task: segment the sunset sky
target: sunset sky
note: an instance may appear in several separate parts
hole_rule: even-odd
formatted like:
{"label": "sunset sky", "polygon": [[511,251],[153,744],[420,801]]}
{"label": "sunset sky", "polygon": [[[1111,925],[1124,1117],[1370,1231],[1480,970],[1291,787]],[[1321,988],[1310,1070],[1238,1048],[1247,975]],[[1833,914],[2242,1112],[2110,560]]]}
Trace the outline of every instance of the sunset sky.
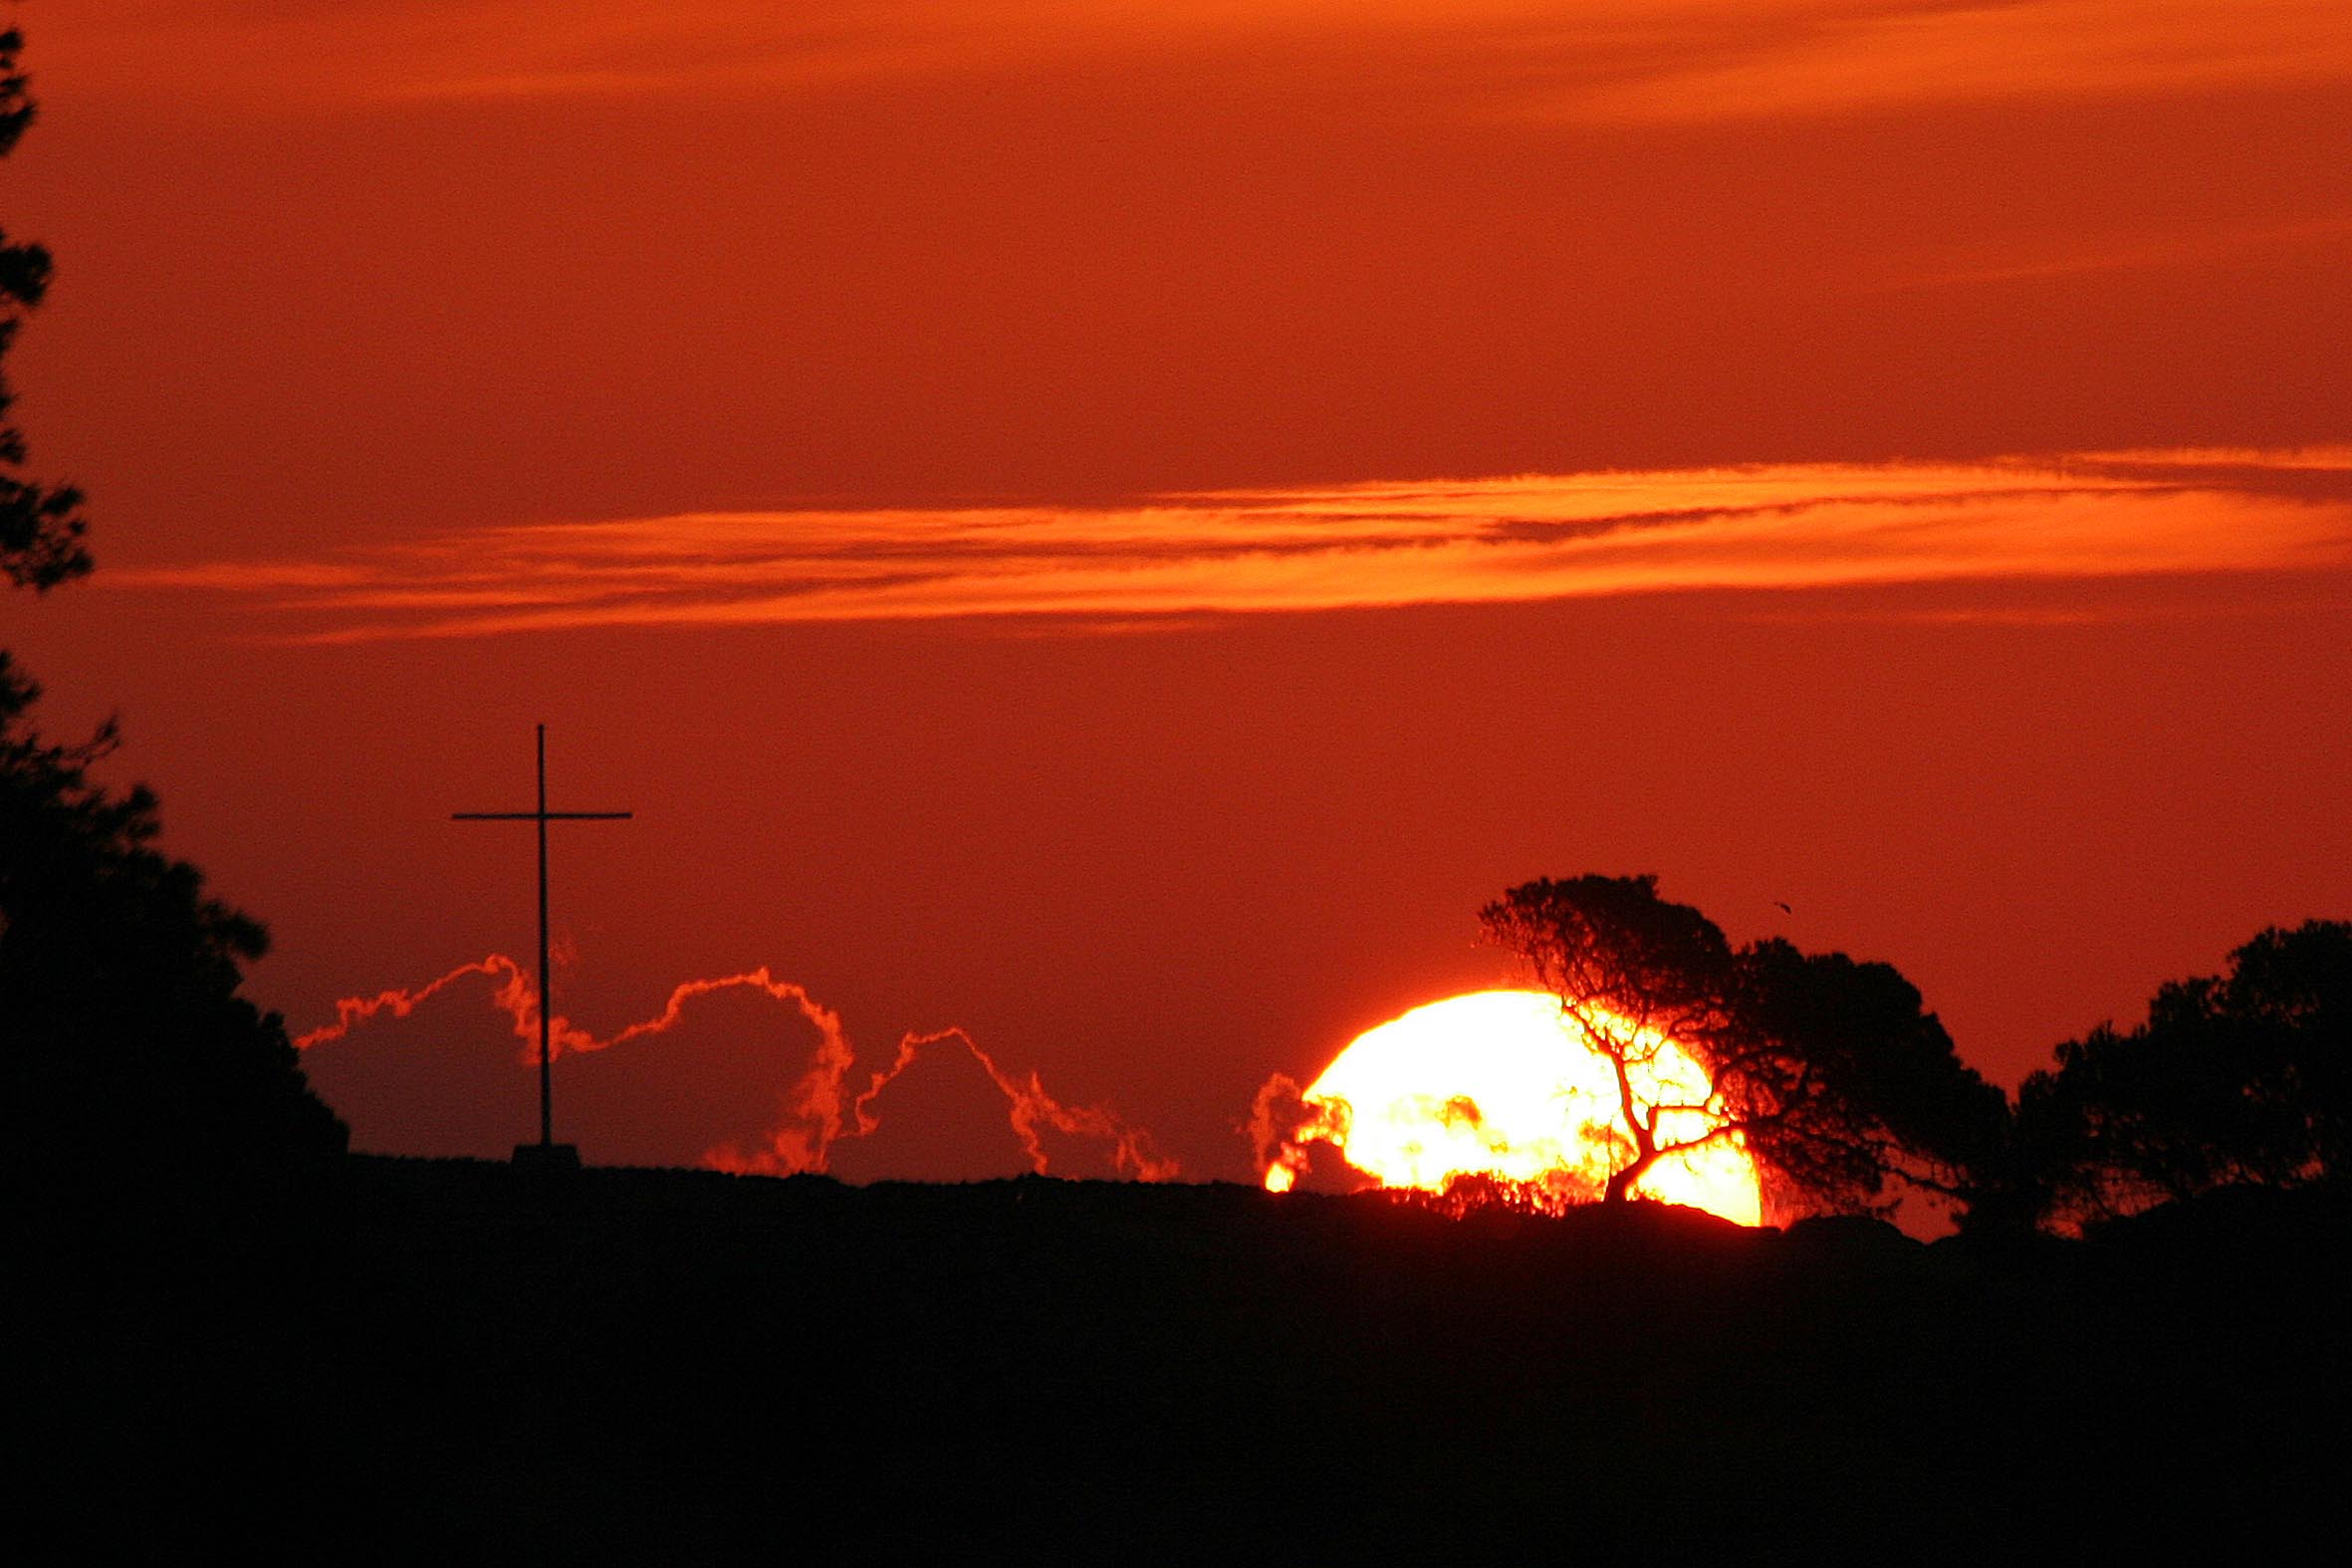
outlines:
{"label": "sunset sky", "polygon": [[[107,777],[160,790],[170,846],[274,932],[250,989],[304,1034],[360,998],[532,947],[531,833],[447,815],[529,805],[533,722],[549,724],[553,804],[637,814],[556,831],[557,1011],[597,1039],[660,1013],[678,984],[762,970],[837,1017],[862,1085],[907,1032],[962,1028],[1008,1077],[1109,1118],[1039,1136],[1057,1174],[1107,1175],[1125,1127],[1188,1178],[1251,1178],[1251,1096],[1272,1073],[1309,1079],[1357,1031],[1446,995],[1525,979],[1476,937],[1479,906],[1530,877],[1646,872],[1743,941],[1771,933],[1900,967],[1987,1076],[2010,1086],[2051,1049],[2273,924],[2352,916],[2352,19],[2342,0],[33,0],[11,6],[42,117],[0,171],[0,222],[56,253],[57,281],[8,360],[36,473],[89,491],[98,574],[0,613],[61,737],[120,711],[129,740]],[[822,1032],[799,1006],[741,987],[685,1003],[675,1024],[558,1064],[558,1128],[591,1160],[682,1163],[793,1137]],[[491,975],[310,1048],[312,1077],[369,1150],[497,1155],[536,1132],[536,1096]],[[830,1152],[846,1178],[1007,1175],[1029,1166],[999,1090],[951,1036],[872,1102],[878,1128]]]}

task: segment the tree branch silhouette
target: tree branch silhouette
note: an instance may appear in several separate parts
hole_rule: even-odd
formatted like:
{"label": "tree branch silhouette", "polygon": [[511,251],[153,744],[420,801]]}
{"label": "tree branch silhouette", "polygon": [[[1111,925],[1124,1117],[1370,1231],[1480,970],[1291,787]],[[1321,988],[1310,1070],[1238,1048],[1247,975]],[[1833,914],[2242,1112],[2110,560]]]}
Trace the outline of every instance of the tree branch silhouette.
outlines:
{"label": "tree branch silhouette", "polygon": [[[84,541],[87,529],[81,492],[71,485],[47,486],[21,476],[28,454],[23,434],[4,418],[15,399],[4,373],[0,373],[0,570],[12,584],[42,591],[90,571],[93,563]],[[25,317],[45,296],[53,270],[50,253],[38,244],[12,242],[0,230],[0,359],[4,356]],[[0,157],[8,153],[35,118],[36,109],[17,59],[23,43],[19,30],[0,31]]]}

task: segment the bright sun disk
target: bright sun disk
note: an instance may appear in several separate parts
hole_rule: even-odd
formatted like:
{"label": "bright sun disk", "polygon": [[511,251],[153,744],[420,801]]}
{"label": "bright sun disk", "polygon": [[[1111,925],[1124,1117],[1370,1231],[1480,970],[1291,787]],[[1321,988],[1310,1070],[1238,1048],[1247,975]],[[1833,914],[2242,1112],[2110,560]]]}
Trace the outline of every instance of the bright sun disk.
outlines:
{"label": "bright sun disk", "polygon": [[[1420,1007],[1357,1037],[1302,1094],[1308,1110],[1325,1112],[1323,1123],[1299,1135],[1343,1151],[1348,1163],[1387,1186],[1439,1192],[1456,1176],[1485,1175],[1539,1187],[1563,1201],[1597,1199],[1611,1171],[1629,1159],[1632,1146],[1610,1059],[1591,1047],[1581,1026],[1546,993],[1489,990]],[[1747,1226],[1762,1224],[1762,1194],[1754,1161],[1735,1135],[1661,1158],[1633,1187],[1634,1196],[1699,1208]],[[1631,1064],[1629,1075],[1641,1102],[1697,1103],[1706,1099],[1707,1077],[1701,1065],[1675,1042],[1660,1040],[1652,1062]],[[1672,1143],[1702,1137],[1712,1125],[1704,1111],[1673,1111],[1660,1117],[1659,1138]],[[1303,1148],[1289,1144],[1264,1179],[1278,1193],[1291,1187],[1306,1162]]]}

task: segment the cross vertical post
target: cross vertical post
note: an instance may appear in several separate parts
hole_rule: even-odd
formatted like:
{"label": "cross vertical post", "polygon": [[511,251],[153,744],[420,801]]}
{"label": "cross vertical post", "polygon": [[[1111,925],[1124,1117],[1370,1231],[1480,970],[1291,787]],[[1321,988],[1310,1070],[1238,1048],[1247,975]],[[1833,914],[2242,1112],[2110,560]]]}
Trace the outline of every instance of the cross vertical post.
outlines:
{"label": "cross vertical post", "polygon": [[552,1146],[552,1078],[549,902],[549,870],[545,723],[536,725],[536,766],[537,787],[535,819],[538,857],[538,977],[540,1001],[540,1099],[542,1148]]}
{"label": "cross vertical post", "polygon": [[[559,1157],[553,1137],[552,1104],[552,1003],[550,948],[548,823],[554,820],[629,820],[631,811],[549,811],[547,803],[546,761],[546,724],[536,727],[536,804],[534,810],[521,812],[454,812],[452,820],[530,820],[536,824],[538,867],[538,971],[540,1112],[539,1164],[577,1163],[577,1156]],[[517,1148],[518,1163],[532,1146],[526,1145]]]}

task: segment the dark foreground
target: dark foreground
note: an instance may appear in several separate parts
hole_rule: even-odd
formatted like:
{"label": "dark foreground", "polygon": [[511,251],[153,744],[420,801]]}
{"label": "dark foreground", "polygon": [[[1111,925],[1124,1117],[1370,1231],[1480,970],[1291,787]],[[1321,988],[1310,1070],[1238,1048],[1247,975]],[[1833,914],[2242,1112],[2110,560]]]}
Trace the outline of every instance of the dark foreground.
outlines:
{"label": "dark foreground", "polygon": [[2340,1204],[2239,1194],[2140,1220],[2093,1243],[1913,1243],[1880,1227],[1836,1222],[1751,1233],[1675,1209],[1463,1223],[1379,1201],[1030,1180],[943,1189],[597,1169],[548,1184],[494,1165],[354,1159],[325,1186],[233,1212],[183,1193],[103,1223],[34,1217],[11,1285],[33,1311],[16,1361],[28,1522],[60,1521],[83,1556],[382,1557],[887,1560],[915,1551],[1080,1561],[1596,1560],[1729,1552],[1748,1560],[1981,1561],[2015,1552],[2090,1560],[2339,1538],[2352,1476],[2330,1450],[2345,1437],[2347,1224]]}

